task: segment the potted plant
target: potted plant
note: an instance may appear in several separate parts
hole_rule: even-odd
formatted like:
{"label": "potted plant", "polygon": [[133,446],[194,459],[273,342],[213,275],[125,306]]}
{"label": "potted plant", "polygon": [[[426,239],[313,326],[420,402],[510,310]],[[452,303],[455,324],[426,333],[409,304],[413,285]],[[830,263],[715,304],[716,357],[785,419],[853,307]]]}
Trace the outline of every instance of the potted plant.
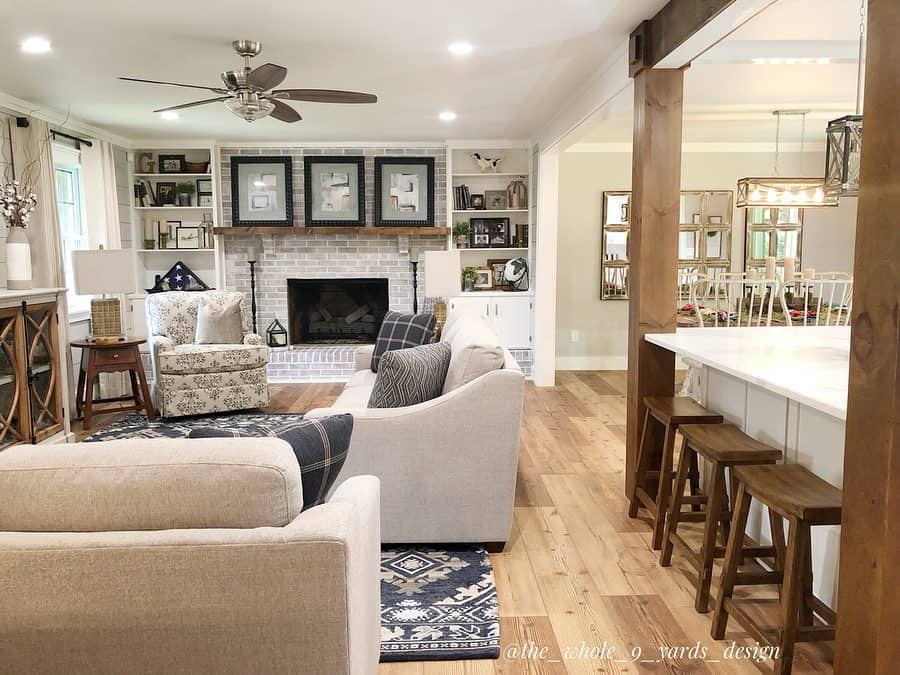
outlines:
{"label": "potted plant", "polygon": [[176,185],[176,191],[178,203],[178,206],[187,207],[192,206],[192,197],[196,190],[195,184],[188,182],[183,182]]}
{"label": "potted plant", "polygon": [[468,266],[463,269],[462,275],[463,285],[463,290],[467,292],[473,291],[476,277],[476,271],[474,267]]}
{"label": "potted plant", "polygon": [[36,208],[37,198],[33,190],[15,180],[4,185],[0,191],[0,211],[7,223],[9,230],[6,241],[7,287],[14,290],[32,289],[32,272],[30,243],[25,231]]}
{"label": "potted plant", "polygon": [[459,221],[453,226],[452,231],[453,236],[456,238],[456,242],[457,248],[462,249],[468,248],[469,238],[471,227],[469,221]]}

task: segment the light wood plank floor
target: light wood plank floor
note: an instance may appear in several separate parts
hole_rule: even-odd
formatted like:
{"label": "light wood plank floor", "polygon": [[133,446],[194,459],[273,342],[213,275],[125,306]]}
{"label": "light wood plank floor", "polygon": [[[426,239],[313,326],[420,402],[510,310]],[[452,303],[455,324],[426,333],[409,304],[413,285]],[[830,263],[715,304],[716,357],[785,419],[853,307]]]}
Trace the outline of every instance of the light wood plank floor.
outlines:
{"label": "light wood plank floor", "polygon": [[[513,533],[504,553],[491,555],[500,602],[502,647],[500,661],[382,664],[382,675],[517,675],[601,673],[768,673],[772,663],[727,657],[730,644],[746,647],[754,644],[732,620],[725,641],[716,642],[709,637],[710,616],[694,612],[693,571],[676,549],[671,568],[660,568],[657,554],[649,549],[649,528],[645,521],[628,519],[624,487],[625,372],[560,372],[555,388],[527,386]],[[330,403],[340,391],[340,384],[274,385],[271,410],[300,412]],[[832,645],[800,645],[794,663],[794,673],[827,673],[832,671]],[[756,589],[739,597],[775,598],[774,593]],[[697,652],[705,649],[705,658],[697,658]],[[608,652],[599,654],[605,643]]]}

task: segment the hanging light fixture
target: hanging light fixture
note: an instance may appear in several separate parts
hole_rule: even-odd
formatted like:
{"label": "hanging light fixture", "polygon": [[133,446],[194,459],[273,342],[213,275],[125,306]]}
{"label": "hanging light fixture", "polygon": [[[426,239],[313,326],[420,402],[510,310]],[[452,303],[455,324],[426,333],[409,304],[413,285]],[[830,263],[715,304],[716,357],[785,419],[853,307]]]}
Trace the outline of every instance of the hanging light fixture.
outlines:
{"label": "hanging light fixture", "polygon": [[737,207],[798,208],[832,207],[838,205],[838,195],[828,195],[824,188],[823,178],[779,177],[780,142],[781,116],[802,116],[801,143],[801,155],[805,148],[805,131],[807,111],[773,111],[777,121],[776,130],[775,159],[773,177],[750,177],[740,179],[737,184]]}
{"label": "hanging light fixture", "polygon": [[863,118],[862,113],[865,52],[866,44],[866,0],[862,0],[860,9],[859,50],[857,82],[856,113],[829,122],[826,132],[826,141],[825,189],[826,194],[840,197],[857,196],[859,192]]}

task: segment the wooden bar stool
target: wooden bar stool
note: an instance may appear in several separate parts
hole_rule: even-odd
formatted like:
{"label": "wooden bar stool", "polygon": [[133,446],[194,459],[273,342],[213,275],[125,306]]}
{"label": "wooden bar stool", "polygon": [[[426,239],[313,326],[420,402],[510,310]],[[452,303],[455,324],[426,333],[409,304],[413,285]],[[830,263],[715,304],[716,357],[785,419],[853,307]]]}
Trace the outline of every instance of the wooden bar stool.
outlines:
{"label": "wooden bar stool", "polygon": [[[653,518],[653,529],[652,548],[658,551],[662,546],[664,522],[672,487],[672,470],[674,458],[675,432],[680,426],[699,424],[721,424],[724,417],[701,406],[690,398],[672,396],[668,397],[645,397],[643,401],[646,408],[636,468],[634,487],[630,496],[629,517],[635,518],[641,505],[649,510]],[[657,454],[659,448],[650,447],[651,439],[656,436],[650,425],[660,425],[665,429],[660,458]],[[693,489],[699,484],[699,474],[695,466],[691,478]]]}
{"label": "wooden bar stool", "polygon": [[[720,524],[727,537],[732,510],[726,485],[726,470],[733,474],[733,468],[744,465],[773,464],[782,458],[781,452],[744,434],[738,427],[730,424],[700,424],[684,426],[681,430],[684,441],[674,484],[672,497],[666,521],[663,546],[660,557],[660,566],[670,566],[674,543],[678,543],[688,555],[688,559],[698,571],[695,605],[696,612],[707,612],[709,608],[710,587],[715,558],[724,558],[726,548],[716,545],[716,537]],[[686,497],[684,493],[691,464],[697,462],[697,455],[704,457],[711,465],[710,487],[707,495]],[[677,532],[680,522],[704,522],[701,550],[695,552]],[[775,547],[755,547],[744,547],[744,553],[755,556],[778,556]],[[702,513],[681,512],[685,503],[705,505]]]}
{"label": "wooden bar stool", "polygon": [[[738,489],[726,552],[720,592],[717,600],[711,634],[714,639],[723,639],[730,613],[752,637],[762,644],[778,648],[774,672],[784,675],[791,672],[795,642],[834,641],[836,613],[812,593],[810,526],[841,524],[842,491],[797,464],[769,466],[744,466],[734,469]],[[743,533],[753,497],[765,505],[772,512],[788,521],[789,531],[782,571],[747,574],[738,571]],[[780,622],[775,630],[761,628],[733,598],[735,585],[778,584],[780,592]],[[816,623],[815,614],[823,621]]]}

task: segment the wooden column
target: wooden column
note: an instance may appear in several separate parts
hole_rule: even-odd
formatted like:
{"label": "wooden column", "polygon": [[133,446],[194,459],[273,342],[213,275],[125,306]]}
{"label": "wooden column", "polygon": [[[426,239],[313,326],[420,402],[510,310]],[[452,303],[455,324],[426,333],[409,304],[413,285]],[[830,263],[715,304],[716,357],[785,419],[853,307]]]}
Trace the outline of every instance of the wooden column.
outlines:
{"label": "wooden column", "polygon": [[672,395],[674,388],[674,353],[646,342],[643,338],[646,333],[674,332],[676,324],[676,289],[680,193],[683,92],[683,71],[645,69],[635,76],[633,163],[630,244],[628,368],[626,450],[626,494],[630,494],[633,483],[636,459],[644,414],[643,397],[650,395]]}
{"label": "wooden column", "polygon": [[896,673],[900,667],[900,603],[897,582],[900,577],[900,224],[900,40],[900,5],[894,0],[869,0],[863,151],[856,237],[850,373],[843,484],[843,520],[840,560],[836,672],[848,675],[859,673]]}

